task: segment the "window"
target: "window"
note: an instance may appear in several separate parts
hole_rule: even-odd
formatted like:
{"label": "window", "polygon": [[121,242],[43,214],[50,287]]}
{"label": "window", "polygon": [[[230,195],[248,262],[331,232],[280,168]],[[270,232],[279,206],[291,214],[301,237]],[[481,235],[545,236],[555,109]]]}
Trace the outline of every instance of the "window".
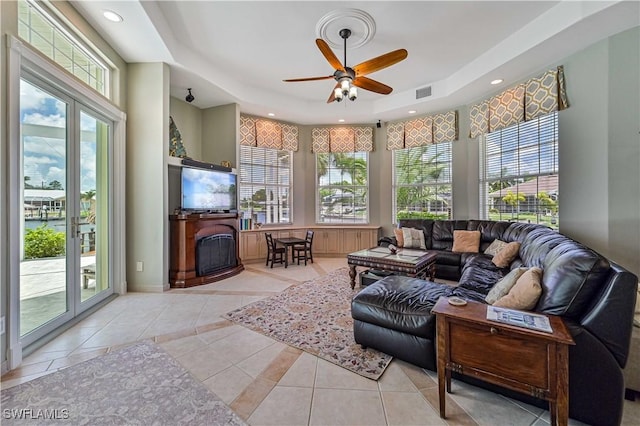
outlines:
{"label": "window", "polygon": [[242,218],[252,218],[254,223],[269,224],[279,224],[292,223],[291,213],[292,197],[292,168],[293,152],[288,151],[240,145],[240,180],[239,184],[240,210]]}
{"label": "window", "polygon": [[18,27],[20,37],[89,86],[107,97],[108,68],[86,47],[82,44],[40,5],[33,0],[20,0],[18,4]]}
{"label": "window", "polygon": [[486,135],[482,139],[480,166],[480,210],[483,217],[493,220],[505,220],[545,224],[545,225],[558,229],[558,135],[557,112]]}
{"label": "window", "polygon": [[319,223],[368,223],[369,219],[368,212],[368,152],[349,152],[345,153],[316,153],[317,189],[318,199],[316,205],[317,216],[315,220]]}
{"label": "window", "polygon": [[452,215],[452,142],[441,143],[396,150],[393,151],[393,178],[394,222],[397,223],[398,219],[415,218],[427,218],[450,219]]}

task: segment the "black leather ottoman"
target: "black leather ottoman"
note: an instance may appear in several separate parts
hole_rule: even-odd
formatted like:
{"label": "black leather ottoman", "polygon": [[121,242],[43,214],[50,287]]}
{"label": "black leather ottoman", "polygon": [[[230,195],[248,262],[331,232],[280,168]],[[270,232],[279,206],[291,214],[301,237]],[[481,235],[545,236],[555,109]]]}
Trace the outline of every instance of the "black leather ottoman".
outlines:
{"label": "black leather ottoman", "polygon": [[354,337],[356,342],[364,347],[371,347],[420,367],[436,370],[435,333],[435,317],[430,312],[440,296],[449,296],[453,290],[451,286],[403,276],[389,276],[370,285],[361,291],[353,298],[351,308],[354,325]]}

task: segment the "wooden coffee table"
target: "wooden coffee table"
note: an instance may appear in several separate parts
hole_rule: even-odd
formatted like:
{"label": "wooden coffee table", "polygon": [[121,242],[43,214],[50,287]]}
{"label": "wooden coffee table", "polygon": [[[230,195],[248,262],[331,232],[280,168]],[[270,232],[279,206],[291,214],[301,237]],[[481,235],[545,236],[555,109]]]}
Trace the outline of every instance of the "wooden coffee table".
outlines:
{"label": "wooden coffee table", "polygon": [[385,247],[374,247],[372,248],[358,251],[347,255],[347,259],[349,267],[350,283],[352,290],[355,286],[356,270],[356,266],[360,266],[372,268],[385,271],[396,272],[400,274],[412,277],[425,278],[428,276],[432,282],[435,275],[435,261],[437,256],[435,252],[409,249],[398,249],[395,254]]}

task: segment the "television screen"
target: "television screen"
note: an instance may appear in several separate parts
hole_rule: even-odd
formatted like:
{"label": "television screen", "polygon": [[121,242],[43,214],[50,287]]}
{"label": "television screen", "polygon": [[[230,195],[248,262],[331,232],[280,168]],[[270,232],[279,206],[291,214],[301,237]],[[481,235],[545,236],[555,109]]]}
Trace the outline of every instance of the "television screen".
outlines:
{"label": "television screen", "polygon": [[222,171],[182,167],[181,179],[182,193],[182,209],[192,211],[237,211],[237,202],[236,193],[237,175]]}

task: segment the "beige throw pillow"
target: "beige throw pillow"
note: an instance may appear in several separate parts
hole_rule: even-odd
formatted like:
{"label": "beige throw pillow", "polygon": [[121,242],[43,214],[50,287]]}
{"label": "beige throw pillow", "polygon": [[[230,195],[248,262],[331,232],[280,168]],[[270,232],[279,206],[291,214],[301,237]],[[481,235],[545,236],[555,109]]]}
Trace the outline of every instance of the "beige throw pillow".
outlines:
{"label": "beige throw pillow", "polygon": [[480,231],[471,231],[455,230],[453,233],[453,243],[452,252],[467,252],[476,253],[479,251],[480,239],[481,235]]}
{"label": "beige throw pillow", "polygon": [[402,228],[403,237],[404,243],[403,248],[413,248],[426,250],[424,235],[423,231],[415,228]]}
{"label": "beige throw pillow", "polygon": [[497,239],[495,239],[487,248],[484,252],[484,254],[494,256],[509,244],[505,242]]}
{"label": "beige throw pillow", "polygon": [[499,299],[493,304],[494,306],[514,309],[529,310],[533,309],[536,305],[542,293],[541,283],[542,277],[542,269],[536,267],[532,267],[524,273],[519,278],[511,289],[508,294]]}
{"label": "beige throw pillow", "polygon": [[492,262],[497,266],[501,268],[505,268],[509,266],[513,260],[517,257],[519,253],[520,244],[518,241],[509,243],[493,257]]}
{"label": "beige throw pillow", "polygon": [[397,247],[402,247],[404,246],[404,242],[403,233],[402,229],[396,228],[394,229],[394,233],[397,243]]}
{"label": "beige throw pillow", "polygon": [[526,272],[528,268],[520,267],[512,270],[493,286],[487,295],[485,301],[489,304],[493,304],[499,299],[506,295],[511,289],[515,284],[518,279],[522,275]]}

